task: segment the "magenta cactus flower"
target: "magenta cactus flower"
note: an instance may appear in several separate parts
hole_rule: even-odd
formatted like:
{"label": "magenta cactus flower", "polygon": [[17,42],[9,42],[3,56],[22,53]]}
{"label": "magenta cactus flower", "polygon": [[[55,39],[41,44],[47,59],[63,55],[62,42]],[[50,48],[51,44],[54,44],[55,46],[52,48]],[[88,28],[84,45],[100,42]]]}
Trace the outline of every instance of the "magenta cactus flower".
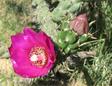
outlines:
{"label": "magenta cactus flower", "polygon": [[70,22],[70,26],[78,35],[82,35],[87,33],[88,31],[89,25],[88,24],[87,15],[86,14],[82,14],[78,16],[71,21]]}
{"label": "magenta cactus flower", "polygon": [[19,75],[25,77],[33,78],[37,77],[41,77],[47,75],[53,66],[54,63],[56,59],[56,53],[55,55],[54,45],[50,38],[51,37],[48,37],[45,33],[41,31],[37,33],[30,28],[26,27],[26,29],[25,27],[23,33],[19,33],[13,36],[11,36],[11,39],[12,43],[10,49],[9,47],[10,58],[15,72]]}

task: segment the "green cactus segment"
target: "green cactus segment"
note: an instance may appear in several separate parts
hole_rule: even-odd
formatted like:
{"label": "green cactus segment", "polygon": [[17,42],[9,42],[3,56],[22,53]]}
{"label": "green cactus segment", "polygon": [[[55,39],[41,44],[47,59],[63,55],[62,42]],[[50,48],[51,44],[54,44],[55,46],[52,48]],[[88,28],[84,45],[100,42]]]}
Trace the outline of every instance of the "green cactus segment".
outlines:
{"label": "green cactus segment", "polygon": [[67,46],[74,44],[76,41],[77,37],[76,33],[75,33],[71,31],[61,31],[59,32],[58,33],[58,42],[59,46],[63,49],[67,48]]}
{"label": "green cactus segment", "polygon": [[[80,36],[76,35],[78,34],[74,32],[69,30],[70,31],[59,31],[58,34],[58,44],[60,47],[66,54],[72,52],[72,50],[76,50],[74,49],[79,48],[79,45],[87,41],[90,37],[88,34],[84,34]],[[78,39],[78,40],[77,41],[77,39]]]}
{"label": "green cactus segment", "polygon": [[64,10],[62,11],[58,9],[55,11],[54,9],[52,19],[57,22],[62,20],[63,19],[65,14],[66,14],[66,11]]}
{"label": "green cactus segment", "polygon": [[74,43],[74,44],[69,45],[64,49],[65,53],[69,53],[70,51],[75,49],[78,48],[78,43]]}
{"label": "green cactus segment", "polygon": [[68,13],[68,16],[70,14],[74,14],[74,12],[78,10],[82,3],[81,1],[73,0],[60,0],[58,6],[54,9],[52,13],[54,14],[52,16],[54,21],[61,21],[65,15],[66,17]]}
{"label": "green cactus segment", "polygon": [[78,42],[79,44],[87,41],[89,37],[87,34],[84,34],[80,36]]}
{"label": "green cactus segment", "polygon": [[83,2],[79,2],[77,3],[72,5],[68,10],[68,12],[69,12],[73,13],[79,9],[82,3]]}
{"label": "green cactus segment", "polygon": [[74,32],[69,31],[66,35],[65,41],[71,44],[74,44],[72,43],[76,42],[76,33]]}
{"label": "green cactus segment", "polygon": [[65,10],[69,8],[72,4],[73,3],[67,0],[60,0],[60,2],[58,6],[58,8]]}
{"label": "green cactus segment", "polygon": [[67,31],[62,31],[58,32],[58,42],[59,46],[63,49],[69,44],[67,42],[66,44],[65,37],[67,33]]}
{"label": "green cactus segment", "polygon": [[51,16],[52,14],[49,10],[48,6],[45,1],[46,0],[33,0],[32,5],[33,3],[37,4],[37,8],[32,12],[32,15],[37,17],[37,22],[41,23],[42,25],[42,27],[41,27],[43,31],[44,31],[54,40],[52,41],[56,41],[56,37],[57,33],[56,34],[57,30],[56,32],[57,24],[52,21],[52,17]]}
{"label": "green cactus segment", "polygon": [[61,24],[60,29],[64,31],[66,31],[70,30],[69,26],[70,28],[68,21],[62,21]]}

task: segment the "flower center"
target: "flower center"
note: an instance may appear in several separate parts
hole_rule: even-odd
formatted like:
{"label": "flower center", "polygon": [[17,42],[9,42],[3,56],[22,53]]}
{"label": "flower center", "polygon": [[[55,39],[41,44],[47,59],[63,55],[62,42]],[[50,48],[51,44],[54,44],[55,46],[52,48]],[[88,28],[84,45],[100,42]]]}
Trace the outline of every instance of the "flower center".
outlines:
{"label": "flower center", "polygon": [[46,65],[48,57],[47,58],[47,54],[44,48],[40,47],[35,47],[31,49],[30,54],[30,60],[32,64],[37,66],[41,67],[45,65]]}

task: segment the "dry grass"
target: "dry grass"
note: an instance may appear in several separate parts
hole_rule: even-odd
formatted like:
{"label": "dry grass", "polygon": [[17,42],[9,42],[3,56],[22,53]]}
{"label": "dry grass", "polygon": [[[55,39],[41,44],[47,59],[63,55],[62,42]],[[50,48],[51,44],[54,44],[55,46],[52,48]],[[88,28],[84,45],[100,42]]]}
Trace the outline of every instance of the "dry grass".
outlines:
{"label": "dry grass", "polygon": [[12,67],[11,63],[9,59],[0,59],[0,86],[29,86],[31,81],[31,79],[19,77],[19,76],[15,74],[12,68]]}

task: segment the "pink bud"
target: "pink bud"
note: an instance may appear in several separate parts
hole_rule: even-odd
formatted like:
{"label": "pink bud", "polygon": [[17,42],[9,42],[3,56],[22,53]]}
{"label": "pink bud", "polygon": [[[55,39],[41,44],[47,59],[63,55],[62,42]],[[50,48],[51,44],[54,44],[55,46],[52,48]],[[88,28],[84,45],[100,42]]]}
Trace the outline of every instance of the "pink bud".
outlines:
{"label": "pink bud", "polygon": [[78,16],[71,21],[70,22],[70,27],[76,32],[80,35],[84,34],[88,32],[89,25],[88,24],[87,15],[86,14],[82,14]]}

